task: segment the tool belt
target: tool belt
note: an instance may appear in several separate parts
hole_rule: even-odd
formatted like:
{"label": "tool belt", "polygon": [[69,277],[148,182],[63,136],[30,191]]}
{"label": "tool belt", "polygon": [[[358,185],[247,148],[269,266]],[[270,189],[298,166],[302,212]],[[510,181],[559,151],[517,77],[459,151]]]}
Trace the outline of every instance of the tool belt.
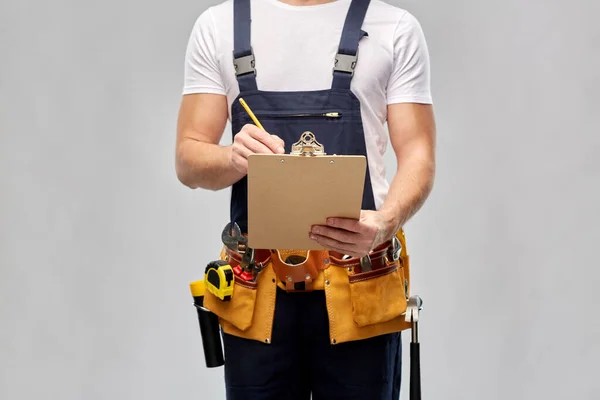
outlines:
{"label": "tool belt", "polygon": [[325,291],[330,327],[330,342],[334,344],[363,339],[406,329],[411,326],[404,319],[410,288],[409,258],[405,248],[404,232],[400,230],[391,241],[379,245],[365,257],[357,258],[326,250],[277,250],[248,248],[246,239],[234,222],[225,227],[222,236],[224,245],[219,256],[220,262],[212,262],[207,265],[205,276],[207,291],[204,301],[205,307],[218,316],[224,332],[237,336],[270,344],[272,339],[275,304],[278,288],[290,292]]}
{"label": "tool belt", "polygon": [[[388,241],[378,246],[363,259],[355,258],[346,258],[343,254],[333,251],[324,250],[320,251],[311,250],[307,251],[279,250],[267,250],[255,249],[254,260],[259,265],[266,265],[270,262],[278,279],[288,292],[304,292],[314,290],[314,283],[320,272],[332,266],[347,269],[355,274],[362,273],[367,268],[373,271],[386,267],[388,262],[399,259],[399,248],[394,245],[394,241]],[[228,248],[226,252],[227,260],[234,270],[239,270],[243,255]]]}

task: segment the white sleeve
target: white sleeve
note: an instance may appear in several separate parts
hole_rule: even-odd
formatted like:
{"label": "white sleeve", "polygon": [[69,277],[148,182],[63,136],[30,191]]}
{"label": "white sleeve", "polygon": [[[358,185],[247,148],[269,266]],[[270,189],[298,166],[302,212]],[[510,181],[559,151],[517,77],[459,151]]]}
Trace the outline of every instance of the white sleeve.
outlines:
{"label": "white sleeve", "polygon": [[221,76],[218,59],[219,60],[215,26],[212,15],[211,10],[207,9],[198,18],[195,23],[188,42],[185,58],[184,83],[183,94],[204,93],[221,94],[225,95],[226,93]]}
{"label": "white sleeve", "polygon": [[394,38],[394,64],[387,88],[387,103],[415,103],[432,104],[432,99],[430,87],[430,68],[428,47],[420,24],[412,14],[406,11],[396,27]]}

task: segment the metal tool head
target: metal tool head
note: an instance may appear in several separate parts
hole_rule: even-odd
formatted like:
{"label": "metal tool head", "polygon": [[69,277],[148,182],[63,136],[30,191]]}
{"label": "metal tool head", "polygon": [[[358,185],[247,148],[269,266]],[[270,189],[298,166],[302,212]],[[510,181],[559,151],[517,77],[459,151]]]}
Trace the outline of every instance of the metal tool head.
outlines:
{"label": "metal tool head", "polygon": [[361,258],[360,257],[360,261],[361,271],[364,272],[372,271],[372,265],[370,256],[367,253],[367,255]]}
{"label": "metal tool head", "polygon": [[401,254],[402,248],[402,246],[400,240],[396,237],[392,238],[392,242],[389,255],[392,261],[396,261],[399,260]]}
{"label": "metal tool head", "polygon": [[407,307],[405,315],[405,321],[411,324],[412,335],[411,343],[418,343],[418,324],[421,310],[423,309],[423,301],[419,296],[415,295],[410,297],[407,303]]}
{"label": "metal tool head", "polygon": [[260,263],[254,263],[253,272],[253,281],[256,282],[259,274],[264,269],[264,265],[261,261]]}
{"label": "metal tool head", "polygon": [[253,248],[251,248],[247,247],[242,257],[240,264],[243,270],[250,272],[254,270],[255,264],[255,252]]}
{"label": "metal tool head", "polygon": [[240,250],[239,249],[240,244],[247,244],[247,238],[242,235],[241,230],[238,224],[229,222],[225,227],[222,232],[222,236],[221,236],[223,244],[231,250],[236,252]]}

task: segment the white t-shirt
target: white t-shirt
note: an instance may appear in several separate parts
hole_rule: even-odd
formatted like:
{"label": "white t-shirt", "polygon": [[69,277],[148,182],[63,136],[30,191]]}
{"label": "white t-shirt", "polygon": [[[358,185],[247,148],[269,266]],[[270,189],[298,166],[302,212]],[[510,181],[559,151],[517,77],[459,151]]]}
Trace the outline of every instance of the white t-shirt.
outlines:
{"label": "white t-shirt", "polygon": [[[389,139],[385,126],[388,104],[409,102],[431,104],[429,55],[425,38],[420,25],[413,15],[406,11],[378,0],[372,0],[361,28],[369,34],[359,42],[358,60],[350,88],[360,101],[369,167],[376,208],[380,207],[388,191],[384,159]],[[275,0],[251,0],[251,41],[256,60],[256,77],[258,89],[272,91],[311,91],[331,88],[333,66],[350,0],[338,0],[324,4],[308,6],[294,6]],[[233,66],[233,0],[227,0],[202,12],[195,24],[188,43],[185,62],[184,94],[209,93],[227,95],[229,107],[240,93]]]}

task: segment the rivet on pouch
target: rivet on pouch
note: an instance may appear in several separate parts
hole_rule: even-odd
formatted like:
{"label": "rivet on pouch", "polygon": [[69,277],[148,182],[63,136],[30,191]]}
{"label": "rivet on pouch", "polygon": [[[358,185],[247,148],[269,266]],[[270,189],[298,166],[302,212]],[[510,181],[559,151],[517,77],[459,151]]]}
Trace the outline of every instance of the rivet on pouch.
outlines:
{"label": "rivet on pouch", "polygon": [[351,271],[352,273],[353,269],[352,267],[348,267],[347,269],[350,273]]}
{"label": "rivet on pouch", "polygon": [[290,283],[291,282],[293,281],[293,278],[290,276],[288,276],[287,279]]}
{"label": "rivet on pouch", "polygon": [[327,264],[329,264],[330,261],[327,257],[325,260],[324,258],[324,263]]}
{"label": "rivet on pouch", "polygon": [[269,344],[270,343],[270,339],[266,338],[268,339],[265,339],[265,343]]}
{"label": "rivet on pouch", "polygon": [[327,279],[325,282],[326,285],[329,285],[330,283],[329,279],[328,281]]}
{"label": "rivet on pouch", "polygon": [[332,339],[332,344],[336,344],[337,343],[336,339]]}
{"label": "rivet on pouch", "polygon": [[311,277],[308,273],[305,277],[305,280],[310,280],[311,278]]}

